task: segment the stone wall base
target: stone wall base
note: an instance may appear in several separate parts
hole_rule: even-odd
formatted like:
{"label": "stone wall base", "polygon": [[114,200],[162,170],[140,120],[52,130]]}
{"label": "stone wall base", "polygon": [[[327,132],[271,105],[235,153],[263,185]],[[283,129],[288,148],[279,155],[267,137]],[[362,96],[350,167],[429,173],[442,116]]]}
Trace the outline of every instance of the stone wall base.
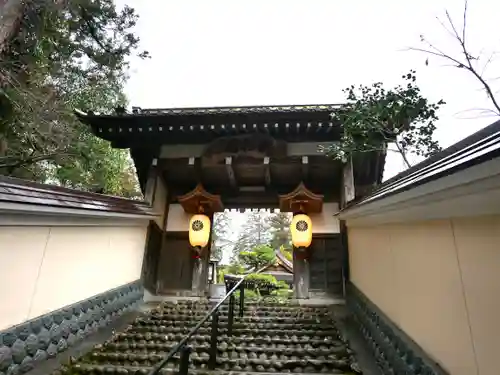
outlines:
{"label": "stone wall base", "polygon": [[32,369],[49,358],[52,358],[94,333],[100,328],[105,327],[126,312],[136,309],[143,303],[143,289],[140,281],[135,281],[52,312],[27,321],[0,332],[0,373],[11,374],[22,374]]}
{"label": "stone wall base", "polygon": [[433,361],[429,357],[411,338],[400,329],[372,302],[357,288],[350,282],[347,286],[347,304],[351,318],[355,326],[360,332],[379,367],[384,375],[404,374],[413,375],[449,375],[446,371]]}

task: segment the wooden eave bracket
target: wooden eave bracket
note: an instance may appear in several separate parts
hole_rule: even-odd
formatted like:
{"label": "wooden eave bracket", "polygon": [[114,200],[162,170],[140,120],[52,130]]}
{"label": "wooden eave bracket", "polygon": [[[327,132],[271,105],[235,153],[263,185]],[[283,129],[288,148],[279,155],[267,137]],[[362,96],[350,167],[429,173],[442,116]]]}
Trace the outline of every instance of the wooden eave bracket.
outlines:
{"label": "wooden eave bracket", "polygon": [[[178,197],[178,201],[181,205],[186,213],[191,214],[203,213],[207,214],[211,214],[215,212],[220,212],[224,210],[223,204],[219,195],[214,195],[206,191],[202,185],[198,184],[195,189],[188,193],[184,195]],[[201,207],[202,212],[199,211]]]}
{"label": "wooden eave bracket", "polygon": [[283,195],[279,195],[279,207],[281,212],[299,212],[302,206],[302,211],[306,213],[318,213],[322,212],[322,209],[324,196],[316,194],[307,189],[303,183],[301,182],[295,190],[290,193]]}

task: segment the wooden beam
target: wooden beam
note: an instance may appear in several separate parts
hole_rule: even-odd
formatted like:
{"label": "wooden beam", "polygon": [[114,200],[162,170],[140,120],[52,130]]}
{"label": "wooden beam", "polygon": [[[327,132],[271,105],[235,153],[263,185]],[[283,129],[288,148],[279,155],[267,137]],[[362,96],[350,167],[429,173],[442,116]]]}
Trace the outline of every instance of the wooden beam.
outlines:
{"label": "wooden beam", "polygon": [[225,160],[226,169],[229,181],[232,188],[236,188],[237,186],[234,170],[232,164],[232,157],[228,156],[230,157],[226,157]]}
{"label": "wooden beam", "polygon": [[302,177],[303,181],[306,181],[308,177],[309,171],[309,165],[308,156],[302,156]]}
{"label": "wooden beam", "polygon": [[190,171],[190,172],[194,177],[195,181],[197,184],[202,183],[202,179],[201,166],[200,167],[201,162],[200,158],[192,156],[191,155],[188,159],[188,167]]}
{"label": "wooden beam", "polygon": [[264,159],[263,164],[264,162],[264,167],[265,185],[270,187],[271,183],[270,162],[270,158],[266,156]]}
{"label": "wooden beam", "polygon": [[[159,158],[162,159],[175,159],[191,157],[192,156],[197,157],[201,157],[207,146],[206,144],[200,145],[179,144],[175,145],[162,145]],[[332,145],[336,142],[328,141],[323,142],[295,142],[287,144],[287,156],[305,156],[303,155],[312,156],[319,155],[318,150],[319,145],[328,146]],[[285,128],[287,133],[293,128],[292,124],[286,123]],[[252,126],[244,124],[244,132],[247,132],[252,129]],[[322,127],[326,129],[329,124],[323,124]]]}
{"label": "wooden beam", "polygon": [[156,192],[158,176],[159,178],[161,175],[161,171],[158,165],[158,158],[153,158],[150,165],[149,170],[145,186],[145,190],[144,199],[148,204],[152,205],[154,201]]}

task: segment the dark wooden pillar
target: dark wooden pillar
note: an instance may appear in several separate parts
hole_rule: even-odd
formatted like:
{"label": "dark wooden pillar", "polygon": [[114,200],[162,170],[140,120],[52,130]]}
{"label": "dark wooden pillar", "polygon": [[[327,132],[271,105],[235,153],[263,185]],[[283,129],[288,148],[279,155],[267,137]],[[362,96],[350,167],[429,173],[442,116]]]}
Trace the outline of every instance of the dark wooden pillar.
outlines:
{"label": "dark wooden pillar", "polygon": [[206,296],[208,291],[208,273],[209,253],[208,249],[205,249],[198,258],[194,259],[193,269],[192,284],[192,288],[191,288],[193,296]]}
{"label": "dark wooden pillar", "polygon": [[144,288],[148,290],[151,294],[156,294],[157,276],[157,265],[159,261],[161,250],[163,235],[161,230],[154,221],[151,221],[148,227],[148,231],[147,235],[146,244],[143,260],[141,277]]}
{"label": "dark wooden pillar", "polygon": [[161,250],[165,241],[165,232],[166,222],[168,215],[168,190],[163,178],[161,171],[158,167],[157,163],[157,159],[153,159],[146,181],[144,188],[144,195],[145,201],[151,205],[156,213],[158,213],[158,217],[153,220],[149,223],[143,260],[141,278],[144,286],[151,294],[156,294],[158,277],[158,265],[161,255]]}
{"label": "dark wooden pillar", "polygon": [[294,284],[294,297],[298,299],[305,299],[309,298],[310,271],[309,260],[309,251],[308,249],[300,251],[294,248],[293,255],[293,266],[294,276],[293,280]]}

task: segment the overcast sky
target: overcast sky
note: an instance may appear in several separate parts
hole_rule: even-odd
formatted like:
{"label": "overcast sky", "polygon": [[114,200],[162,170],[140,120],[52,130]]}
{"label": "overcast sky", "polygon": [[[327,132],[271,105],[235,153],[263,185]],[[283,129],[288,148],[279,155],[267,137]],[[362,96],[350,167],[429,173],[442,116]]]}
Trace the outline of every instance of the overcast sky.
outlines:
{"label": "overcast sky", "polygon": [[[341,89],[351,84],[381,81],[390,86],[399,83],[401,74],[415,68],[424,94],[435,100],[443,98],[449,104],[441,111],[437,137],[442,146],[447,146],[492,122],[492,117],[480,117],[471,109],[492,108],[472,77],[431,57],[429,68],[424,63],[426,58],[423,54],[405,51],[408,46],[420,47],[419,35],[423,34],[446,51],[456,51],[453,41],[437,21],[436,16],[443,16],[446,8],[461,27],[463,4],[461,0],[422,0],[418,1],[370,0],[175,0],[118,0],[119,5],[128,4],[136,9],[141,18],[136,28],[142,47],[151,53],[152,59],[145,61],[133,60],[131,76],[126,88],[131,105],[145,107],[178,107],[339,103],[344,98]],[[468,39],[473,51],[487,53],[499,45],[500,25],[496,19],[500,9],[500,3],[484,0],[470,0],[469,4]],[[386,168],[386,178],[400,171],[404,167],[398,157],[390,155]],[[492,78],[499,76],[499,65],[496,61],[487,68],[486,76]]]}
{"label": "overcast sky", "polygon": [[[435,16],[445,17],[446,8],[461,28],[463,5],[461,0],[423,0],[417,1],[371,0],[158,0],[117,0],[119,5],[128,4],[136,9],[141,18],[135,30],[140,37],[142,47],[150,52],[152,59],[144,61],[133,60],[131,75],[126,90],[131,105],[144,107],[177,107],[340,103],[343,99],[342,89],[352,84],[369,84],[380,80],[390,87],[399,83],[401,74],[415,68],[423,94],[434,100],[444,99],[447,103],[440,114],[437,137],[444,148],[494,121],[492,117],[480,117],[471,109],[492,108],[476,81],[466,73],[445,65],[443,61],[430,58],[428,68],[424,63],[427,55],[405,51],[410,46],[421,47],[419,35],[423,34],[446,52],[457,53],[456,45],[439,23]],[[497,19],[500,9],[500,3],[484,0],[469,0],[468,41],[473,53],[482,52],[485,56],[499,46],[500,26]],[[390,154],[386,166],[385,179],[403,170],[402,160],[394,154]],[[492,79],[500,75],[499,64],[494,60],[484,75]],[[242,216],[234,213],[233,223],[242,223]]]}

